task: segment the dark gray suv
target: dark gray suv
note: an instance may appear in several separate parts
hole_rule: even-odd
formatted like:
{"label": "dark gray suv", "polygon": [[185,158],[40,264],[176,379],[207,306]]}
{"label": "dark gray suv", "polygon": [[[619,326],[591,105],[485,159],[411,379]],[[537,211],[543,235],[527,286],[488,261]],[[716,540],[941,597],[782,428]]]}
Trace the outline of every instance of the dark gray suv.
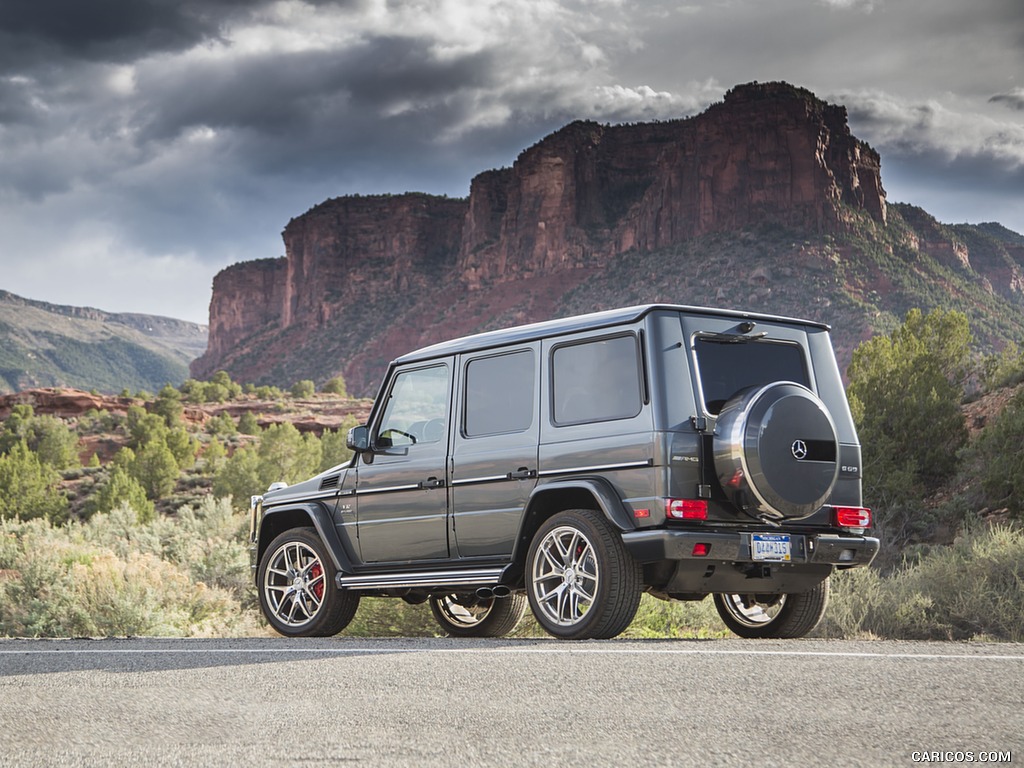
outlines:
{"label": "dark gray suv", "polygon": [[869,564],[878,550],[878,539],[867,536],[872,514],[861,505],[861,453],[826,325],[788,318],[672,305],[646,305],[551,321],[457,339],[409,353],[391,363],[367,424],[349,432],[352,461],[292,487],[274,487],[251,502],[252,564],[262,609],[274,629],[287,636],[333,635],[350,623],[362,594],[428,602],[440,626],[451,636],[500,636],[512,630],[529,605],[541,627],[558,638],[612,638],[629,627],[643,592],[671,601],[713,599],[726,626],[743,637],[799,637],[810,631],[824,615],[831,572]]}

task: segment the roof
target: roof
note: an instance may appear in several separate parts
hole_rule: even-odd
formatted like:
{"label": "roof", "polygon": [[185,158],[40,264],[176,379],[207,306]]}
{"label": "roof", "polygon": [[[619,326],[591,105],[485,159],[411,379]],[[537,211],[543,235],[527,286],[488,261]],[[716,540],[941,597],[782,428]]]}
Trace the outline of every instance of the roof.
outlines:
{"label": "roof", "polygon": [[518,343],[523,343],[560,335],[614,326],[637,321],[653,311],[660,310],[735,318],[739,320],[748,320],[794,324],[816,327],[827,331],[831,328],[826,324],[808,320],[750,312],[669,304],[648,304],[615,309],[491,331],[449,340],[410,352],[396,359],[394,363],[405,363]]}

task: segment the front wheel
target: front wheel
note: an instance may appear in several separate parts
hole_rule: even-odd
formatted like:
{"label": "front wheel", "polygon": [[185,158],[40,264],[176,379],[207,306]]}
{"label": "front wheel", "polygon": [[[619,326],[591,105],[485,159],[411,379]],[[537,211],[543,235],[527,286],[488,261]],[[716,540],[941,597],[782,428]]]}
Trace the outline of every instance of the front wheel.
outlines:
{"label": "front wheel", "polygon": [[271,542],[260,562],[258,573],[258,585],[261,608],[270,625],[280,634],[291,637],[316,636],[330,636],[338,633],[348,625],[354,616],[359,603],[359,595],[342,591],[334,583],[336,571],[325,547],[314,529],[304,527],[286,530]]}
{"label": "front wheel", "polygon": [[714,594],[715,605],[722,620],[733,633],[743,638],[792,638],[803,637],[816,627],[824,615],[828,602],[830,587],[828,578],[806,593],[774,595],[746,594]]}
{"label": "front wheel", "polygon": [[527,592],[531,608],[538,622],[547,633],[562,639],[614,638],[626,629],[634,618],[640,601],[642,573],[641,567],[626,550],[621,538],[600,513],[592,510],[580,509],[558,513],[542,524],[533,539],[527,557]]}
{"label": "front wheel", "polygon": [[430,609],[436,621],[449,636],[468,637],[501,637],[512,631],[524,615],[527,603],[524,594],[513,594],[503,598],[480,598],[474,595],[449,594],[430,598]]}

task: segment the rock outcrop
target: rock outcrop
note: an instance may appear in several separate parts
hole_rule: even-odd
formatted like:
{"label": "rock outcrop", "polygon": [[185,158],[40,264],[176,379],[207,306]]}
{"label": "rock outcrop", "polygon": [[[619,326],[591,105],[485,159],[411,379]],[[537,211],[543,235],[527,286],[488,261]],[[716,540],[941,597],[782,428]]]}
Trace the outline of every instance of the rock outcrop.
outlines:
{"label": "rock outcrop", "polygon": [[[287,384],[304,377],[321,381],[343,372],[352,392],[370,395],[388,360],[419,345],[496,326],[544,319],[576,309],[582,298],[570,296],[626,258],[641,263],[645,254],[686,252],[690,244],[721,234],[742,238],[738,251],[722,261],[743,276],[743,294],[702,272],[704,261],[673,267],[672,293],[656,269],[608,286],[609,305],[658,300],[703,304],[736,301],[750,309],[789,310],[772,287],[801,280],[793,271],[801,263],[830,295],[794,297],[793,313],[804,314],[813,306],[830,323],[843,289],[836,266],[856,249],[804,247],[806,237],[822,242],[858,236],[864,227],[884,232],[889,218],[877,152],[850,134],[844,107],[824,103],[808,91],[783,83],[750,84],[731,89],[722,102],[691,118],[655,123],[610,126],[578,120],[523,151],[511,168],[483,172],[473,179],[467,200],[419,194],[345,197],[329,200],[289,222],[283,233],[287,258],[238,264],[216,276],[211,307],[209,351],[192,365],[193,376],[204,378],[223,368],[237,380]],[[977,268],[953,245],[934,237],[921,245],[945,264]],[[986,256],[996,278],[1018,291],[1014,262],[1001,251]],[[859,303],[877,285],[893,283],[873,265],[864,271],[876,282],[849,290]],[[750,234],[765,228],[794,233],[783,249]],[[858,320],[848,345],[871,331],[867,321]],[[899,312],[909,298],[901,294],[887,311]],[[734,263],[753,254],[765,263]]]}

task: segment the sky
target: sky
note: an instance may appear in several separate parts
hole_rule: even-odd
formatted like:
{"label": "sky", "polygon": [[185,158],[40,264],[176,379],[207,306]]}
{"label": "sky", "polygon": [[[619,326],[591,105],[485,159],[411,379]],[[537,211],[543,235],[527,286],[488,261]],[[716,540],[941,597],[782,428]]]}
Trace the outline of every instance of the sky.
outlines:
{"label": "sky", "polygon": [[214,274],[234,262],[285,255],[281,232],[289,220],[332,196],[417,191],[465,198],[474,174],[512,164],[521,151],[575,118],[611,123],[677,118],[699,113],[737,83],[784,80],[848,108],[851,130],[881,153],[883,183],[890,201],[913,203],[947,223],[995,221],[1024,234],[1024,2],[1020,0],[604,0],[252,0],[0,0],[0,289],[41,301],[121,312],[142,312],[206,323]]}

